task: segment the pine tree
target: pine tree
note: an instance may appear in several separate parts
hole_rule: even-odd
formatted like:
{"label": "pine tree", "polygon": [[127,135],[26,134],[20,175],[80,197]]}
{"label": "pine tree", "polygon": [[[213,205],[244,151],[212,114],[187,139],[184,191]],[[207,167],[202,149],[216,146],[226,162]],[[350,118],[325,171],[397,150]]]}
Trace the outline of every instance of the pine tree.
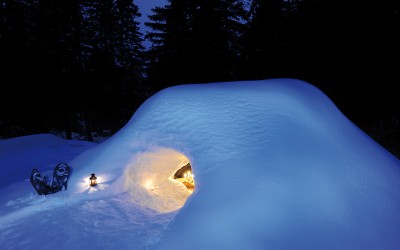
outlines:
{"label": "pine tree", "polygon": [[139,107],[148,96],[147,86],[145,86],[143,80],[145,76],[144,64],[145,62],[144,56],[143,35],[140,31],[139,22],[135,20],[142,15],[141,14],[136,4],[130,0],[118,0],[116,1],[118,13],[118,36],[116,39],[116,51],[117,71],[120,76],[118,83],[118,94],[114,96],[114,100],[117,104],[120,124],[121,127],[123,125],[131,118],[133,110]]}
{"label": "pine tree", "polygon": [[169,4],[163,7],[157,7],[152,9],[153,15],[149,16],[150,22],[146,23],[153,31],[146,34],[146,39],[149,39],[152,45],[147,54],[148,60],[147,76],[149,81],[156,84],[156,89],[160,89],[172,85],[189,81],[187,71],[190,59],[187,54],[187,48],[190,44],[190,20],[191,16],[190,9],[191,1],[169,1]]}
{"label": "pine tree", "polygon": [[150,65],[148,72],[149,79],[154,82],[161,81],[171,85],[175,84],[232,80],[236,78],[235,71],[240,48],[239,38],[243,30],[244,6],[242,1],[235,0],[225,1],[216,0],[210,1],[202,1],[196,0],[188,1],[170,0],[166,6],[153,9],[153,15],[149,17],[151,21],[147,25],[155,31],[149,33],[147,37],[153,44],[149,51]]}
{"label": "pine tree", "polygon": [[291,2],[282,0],[270,0],[266,1],[258,0],[252,0],[249,11],[249,19],[246,31],[243,37],[243,51],[241,60],[241,77],[245,79],[259,79],[277,77],[282,75],[286,69],[285,60],[286,53],[290,44],[285,39],[285,25],[287,17],[290,13]]}
{"label": "pine tree", "polygon": [[[86,120],[86,124],[96,124],[103,127],[111,127],[114,129],[119,129],[127,119],[128,114],[125,106],[128,104],[127,97],[132,94],[133,89],[141,87],[143,75],[143,50],[141,34],[139,30],[138,22],[135,19],[140,16],[137,6],[132,1],[120,0],[116,1],[112,0],[102,1],[92,0],[88,0],[83,3],[83,22],[84,34],[82,44],[84,49],[83,52],[84,71],[85,77],[83,90],[81,94],[82,106],[86,107],[84,116]],[[119,116],[124,114],[124,120]],[[129,105],[132,109],[137,107]],[[88,126],[94,129],[92,125]],[[138,105],[139,101],[134,104]]]}
{"label": "pine tree", "polygon": [[80,18],[79,7],[76,1],[41,1],[26,0],[22,1],[4,1],[2,7],[5,11],[3,26],[6,32],[2,32],[1,42],[4,53],[2,69],[5,69],[5,73],[0,75],[5,78],[4,84],[8,99],[7,106],[15,108],[14,112],[20,114],[17,119],[11,122],[15,125],[30,128],[30,132],[43,132],[54,126],[59,126],[62,120],[59,115],[69,111],[65,109],[68,98],[59,98],[64,96],[64,90],[68,88],[68,81],[71,71],[76,70],[75,58],[77,54],[75,46],[75,31]]}
{"label": "pine tree", "polygon": [[32,64],[38,79],[38,83],[35,87],[38,91],[37,95],[46,107],[48,118],[43,118],[49,126],[64,130],[69,138],[73,128],[73,124],[72,119],[76,108],[73,104],[75,91],[80,84],[78,78],[80,73],[81,63],[79,60],[80,56],[80,31],[81,15],[79,2],[75,0],[52,0],[50,1],[38,1],[35,17],[36,26],[32,30],[32,35],[35,41],[32,58],[34,60]]}
{"label": "pine tree", "polygon": [[237,79],[236,72],[236,68],[241,47],[239,39],[243,32],[244,28],[245,13],[243,1],[232,0],[228,1],[212,0],[214,1],[198,1],[196,11],[193,18],[193,28],[192,32],[193,42],[190,53],[193,58],[195,58],[194,65],[191,73],[194,77],[194,81],[204,82],[223,81],[233,80]]}
{"label": "pine tree", "polygon": [[[20,106],[21,100],[19,91],[24,88],[23,82],[17,80],[26,77],[25,72],[16,74],[17,68],[22,69],[25,61],[26,43],[27,34],[26,30],[28,11],[26,7],[22,1],[2,0],[0,3],[0,93],[2,93],[2,97],[0,99],[0,136],[5,135],[15,136],[15,131],[17,127],[21,127],[22,121],[21,117],[16,117],[14,113],[21,111]],[[14,129],[10,129],[11,125],[13,125]]]}

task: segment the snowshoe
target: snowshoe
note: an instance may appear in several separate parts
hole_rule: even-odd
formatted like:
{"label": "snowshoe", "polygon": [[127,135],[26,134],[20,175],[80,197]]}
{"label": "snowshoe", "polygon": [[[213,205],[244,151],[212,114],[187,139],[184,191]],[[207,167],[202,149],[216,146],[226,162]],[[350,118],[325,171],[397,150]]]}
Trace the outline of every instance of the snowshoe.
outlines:
{"label": "snowshoe", "polygon": [[30,177],[30,181],[33,186],[39,195],[46,195],[50,193],[52,193],[52,188],[47,184],[47,180],[46,177],[42,177],[40,173],[37,169],[34,168],[31,173]]}
{"label": "snowshoe", "polygon": [[61,162],[54,168],[53,175],[52,185],[51,186],[54,191],[59,191],[63,189],[66,190],[67,188],[68,181],[71,173],[71,168],[66,163],[62,162]]}

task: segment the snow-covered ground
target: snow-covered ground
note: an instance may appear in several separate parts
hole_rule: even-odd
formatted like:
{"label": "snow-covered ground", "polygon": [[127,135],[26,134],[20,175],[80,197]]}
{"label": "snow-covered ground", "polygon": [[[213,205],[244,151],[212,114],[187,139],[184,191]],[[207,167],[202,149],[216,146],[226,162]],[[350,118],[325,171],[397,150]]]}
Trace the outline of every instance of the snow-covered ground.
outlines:
{"label": "snow-covered ground", "polygon": [[[0,245],[5,249],[265,249],[398,249],[400,241],[400,161],[374,141],[348,120],[322,92],[305,82],[289,79],[274,80],[219,83],[175,86],[157,93],[144,103],[124,128],[110,138],[100,143],[91,143],[80,141],[66,141],[50,135],[34,135],[0,141],[0,164],[2,183],[0,187]],[[60,161],[68,162],[73,168],[68,190],[45,196],[37,195],[28,180],[31,169],[35,167],[44,174],[51,174],[52,168]],[[195,190],[191,194],[181,182],[172,178],[175,172],[190,161],[195,181]],[[97,173],[99,184],[95,187],[88,187],[90,173]]]}
{"label": "snow-covered ground", "polygon": [[[160,231],[173,217],[174,213],[160,214],[132,202],[123,194],[107,197],[90,197],[86,195],[81,196],[62,191],[51,195],[41,196],[36,193],[29,181],[29,176],[33,168],[37,168],[43,175],[51,176],[54,167],[60,162],[69,162],[82,152],[99,144],[82,141],[68,141],[49,134],[40,134],[4,140],[0,140],[0,162],[1,170],[0,205],[0,241],[1,249],[76,249],[118,249],[143,249],[157,237]],[[97,190],[97,188],[89,188],[87,184],[86,194]],[[98,186],[107,184],[103,183]]]}

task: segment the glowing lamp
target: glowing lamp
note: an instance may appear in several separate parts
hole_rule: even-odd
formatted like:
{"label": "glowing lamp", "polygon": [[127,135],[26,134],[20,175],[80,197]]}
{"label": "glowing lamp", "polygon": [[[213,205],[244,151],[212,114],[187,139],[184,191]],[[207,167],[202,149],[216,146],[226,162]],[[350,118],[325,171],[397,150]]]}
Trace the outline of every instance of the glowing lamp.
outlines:
{"label": "glowing lamp", "polygon": [[96,186],[97,184],[97,178],[94,173],[92,173],[90,178],[88,179],[90,180],[89,185],[92,186]]}

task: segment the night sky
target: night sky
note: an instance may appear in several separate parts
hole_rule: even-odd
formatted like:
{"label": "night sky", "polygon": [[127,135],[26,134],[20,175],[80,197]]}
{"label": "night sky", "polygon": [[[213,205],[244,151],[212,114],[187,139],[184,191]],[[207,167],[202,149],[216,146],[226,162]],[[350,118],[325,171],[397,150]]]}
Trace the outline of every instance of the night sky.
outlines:
{"label": "night sky", "polygon": [[[149,28],[144,25],[144,22],[148,21],[147,15],[151,14],[151,9],[158,6],[163,6],[168,2],[165,0],[134,0],[135,4],[139,7],[139,10],[142,15],[142,16],[137,20],[141,22],[141,32],[145,35]],[[150,42],[146,41],[144,41],[143,45],[147,48],[151,45]]]}

